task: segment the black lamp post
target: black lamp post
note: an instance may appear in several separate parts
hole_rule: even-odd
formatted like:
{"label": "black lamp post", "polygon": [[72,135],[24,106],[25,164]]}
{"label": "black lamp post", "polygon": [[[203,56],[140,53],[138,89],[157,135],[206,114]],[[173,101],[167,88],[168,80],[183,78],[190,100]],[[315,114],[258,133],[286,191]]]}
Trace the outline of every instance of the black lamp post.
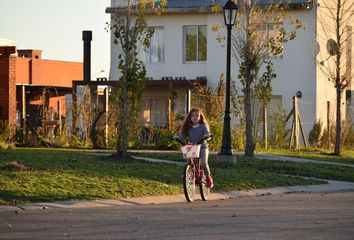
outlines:
{"label": "black lamp post", "polygon": [[228,0],[223,8],[223,12],[225,24],[227,27],[227,51],[226,74],[226,88],[225,109],[224,122],[223,131],[222,146],[219,155],[232,155],[231,136],[230,119],[231,121],[230,114],[230,80],[231,58],[231,34],[232,26],[234,26],[236,18],[238,8],[236,4],[232,1]]}

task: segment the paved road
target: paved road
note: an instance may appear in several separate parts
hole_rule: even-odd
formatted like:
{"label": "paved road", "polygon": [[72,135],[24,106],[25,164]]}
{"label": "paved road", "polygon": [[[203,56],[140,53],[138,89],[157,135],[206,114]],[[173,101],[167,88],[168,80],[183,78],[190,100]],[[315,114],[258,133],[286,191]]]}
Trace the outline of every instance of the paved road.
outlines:
{"label": "paved road", "polygon": [[248,197],[236,199],[202,202],[153,205],[119,206],[87,208],[72,208],[23,210],[0,212],[0,239],[92,239],[222,239],[260,239],[264,240],[287,239],[354,239],[354,191],[351,192],[273,195],[258,197]]}

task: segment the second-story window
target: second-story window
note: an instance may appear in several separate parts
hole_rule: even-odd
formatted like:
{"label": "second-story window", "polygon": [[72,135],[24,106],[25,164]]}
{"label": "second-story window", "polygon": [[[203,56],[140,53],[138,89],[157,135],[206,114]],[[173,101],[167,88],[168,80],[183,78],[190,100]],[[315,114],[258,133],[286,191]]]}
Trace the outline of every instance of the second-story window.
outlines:
{"label": "second-story window", "polygon": [[282,28],[282,24],[272,23],[269,23],[265,24],[260,24],[257,28],[257,39],[258,43],[257,44],[265,45],[266,54],[268,58],[270,58],[274,60],[283,58],[284,50],[284,43],[282,40],[284,36],[284,33]]}
{"label": "second-story window", "polygon": [[145,62],[146,63],[152,63],[163,62],[164,60],[164,46],[163,31],[163,27],[154,27],[154,33],[150,41],[150,44],[148,48],[144,49],[140,52],[142,53],[141,60]]}
{"label": "second-story window", "polygon": [[188,26],[184,27],[184,61],[187,62],[202,62],[207,60],[207,30],[206,26]]}

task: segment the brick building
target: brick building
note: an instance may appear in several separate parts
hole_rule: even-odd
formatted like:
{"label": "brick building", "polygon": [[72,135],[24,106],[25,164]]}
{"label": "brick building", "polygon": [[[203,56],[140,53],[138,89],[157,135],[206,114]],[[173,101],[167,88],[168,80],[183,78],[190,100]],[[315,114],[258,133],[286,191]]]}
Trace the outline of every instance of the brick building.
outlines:
{"label": "brick building", "polygon": [[[71,62],[50,60],[42,59],[41,54],[42,50],[18,50],[13,46],[0,46],[0,120],[8,121],[11,124],[19,124],[25,115],[28,118],[37,118],[38,113],[32,111],[32,117],[30,113],[30,109],[37,109],[39,105],[50,107],[58,111],[56,103],[60,100],[65,100],[65,94],[71,94],[73,80],[83,79],[83,64],[78,62]],[[49,89],[49,94],[45,93],[45,100],[39,98],[43,91]],[[61,104],[61,112],[65,113],[65,104]]]}

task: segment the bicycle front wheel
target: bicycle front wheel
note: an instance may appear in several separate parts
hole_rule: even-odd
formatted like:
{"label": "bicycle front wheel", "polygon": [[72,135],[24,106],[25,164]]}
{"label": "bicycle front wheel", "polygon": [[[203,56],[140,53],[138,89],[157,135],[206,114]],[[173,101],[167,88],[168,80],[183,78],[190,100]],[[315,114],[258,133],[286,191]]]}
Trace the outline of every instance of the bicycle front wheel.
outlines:
{"label": "bicycle front wheel", "polygon": [[193,202],[195,198],[196,186],[195,181],[195,177],[193,169],[191,165],[187,164],[186,164],[184,168],[183,176],[183,180],[184,192],[186,199],[189,202]]}
{"label": "bicycle front wheel", "polygon": [[204,173],[203,174],[202,179],[200,183],[199,184],[199,188],[201,197],[203,201],[206,201],[208,198],[209,192],[210,194],[210,189],[206,187],[206,177]]}

